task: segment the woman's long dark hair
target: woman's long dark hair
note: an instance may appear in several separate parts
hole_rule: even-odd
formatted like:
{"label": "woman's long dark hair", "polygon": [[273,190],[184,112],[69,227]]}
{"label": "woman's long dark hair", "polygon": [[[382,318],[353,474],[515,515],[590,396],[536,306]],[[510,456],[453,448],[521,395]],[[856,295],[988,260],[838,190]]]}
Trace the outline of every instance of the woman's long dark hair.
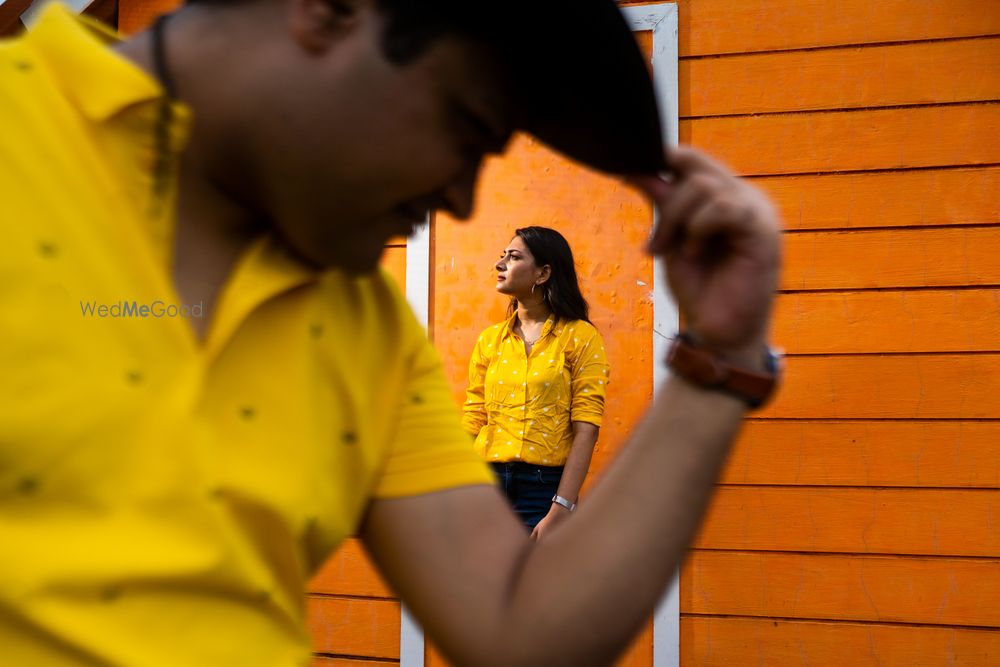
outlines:
{"label": "woman's long dark hair", "polygon": [[[582,320],[589,323],[589,307],[580,290],[572,251],[566,239],[556,230],[539,226],[531,226],[517,229],[514,233],[525,243],[537,266],[549,265],[551,269],[550,277],[543,286],[543,297],[546,304],[556,317],[565,320]],[[509,305],[508,314],[512,316],[516,309],[516,299]]]}

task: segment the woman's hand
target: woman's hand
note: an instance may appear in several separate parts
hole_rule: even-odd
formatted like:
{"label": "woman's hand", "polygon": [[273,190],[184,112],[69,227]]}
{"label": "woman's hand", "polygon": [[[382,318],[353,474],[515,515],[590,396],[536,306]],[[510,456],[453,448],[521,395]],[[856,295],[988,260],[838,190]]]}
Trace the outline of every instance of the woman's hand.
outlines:
{"label": "woman's hand", "polygon": [[668,153],[668,162],[673,171],[669,179],[649,176],[633,177],[630,181],[650,197],[660,212],[659,224],[648,246],[650,252],[665,259],[669,286],[686,320],[688,330],[706,345],[722,352],[750,352],[757,358],[765,338],[780,262],[780,229],[777,216],[767,197],[757,189],[702,152],[688,147],[678,147]]}
{"label": "woman's hand", "polygon": [[534,528],[530,536],[532,540],[540,540],[547,534],[569,517],[570,511],[564,507],[553,503],[549,511],[546,515]]}

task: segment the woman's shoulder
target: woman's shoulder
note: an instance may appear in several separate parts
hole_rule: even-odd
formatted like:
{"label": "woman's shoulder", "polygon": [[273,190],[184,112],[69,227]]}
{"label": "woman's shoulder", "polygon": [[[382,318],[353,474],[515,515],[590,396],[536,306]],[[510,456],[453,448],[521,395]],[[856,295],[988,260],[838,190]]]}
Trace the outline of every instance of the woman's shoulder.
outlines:
{"label": "woman's shoulder", "polygon": [[598,329],[590,322],[583,320],[561,320],[556,326],[557,329],[562,329],[571,334],[577,338],[590,338],[594,336],[600,336]]}

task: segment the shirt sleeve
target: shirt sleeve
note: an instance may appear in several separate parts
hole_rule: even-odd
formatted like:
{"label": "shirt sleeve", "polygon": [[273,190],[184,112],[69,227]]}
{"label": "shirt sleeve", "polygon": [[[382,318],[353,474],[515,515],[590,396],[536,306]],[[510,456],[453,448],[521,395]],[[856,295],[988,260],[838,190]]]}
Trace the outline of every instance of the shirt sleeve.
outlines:
{"label": "shirt sleeve", "polygon": [[570,357],[571,387],[572,396],[571,407],[571,421],[587,422],[601,427],[604,409],[606,390],[610,377],[610,370],[602,338],[595,328],[587,326],[588,332],[580,332],[578,344],[574,346],[573,352]]}
{"label": "shirt sleeve", "polygon": [[487,423],[487,416],[485,408],[485,378],[488,364],[488,360],[482,353],[483,336],[481,334],[474,347],[469,361],[468,376],[468,383],[463,411],[462,423],[465,430],[476,438],[481,430]]}
{"label": "shirt sleeve", "polygon": [[438,354],[421,330],[419,334],[420,341],[410,363],[408,378],[403,389],[387,457],[373,495],[380,499],[411,496],[463,486],[495,483],[491,471],[474,452],[469,436],[462,427]]}

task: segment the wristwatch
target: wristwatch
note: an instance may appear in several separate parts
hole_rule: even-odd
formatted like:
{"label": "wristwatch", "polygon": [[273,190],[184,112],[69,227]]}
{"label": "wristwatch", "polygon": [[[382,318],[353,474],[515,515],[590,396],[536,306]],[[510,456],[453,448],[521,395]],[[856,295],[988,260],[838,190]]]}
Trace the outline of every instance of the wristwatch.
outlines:
{"label": "wristwatch", "polygon": [[673,341],[667,357],[667,364],[673,372],[693,384],[703,388],[725,392],[743,400],[752,410],[762,407],[773,394],[780,374],[780,357],[774,349],[766,346],[764,352],[764,373],[756,372],[733,365],[711,350],[700,345],[688,334],[680,333]]}
{"label": "wristwatch", "polygon": [[551,502],[559,505],[571,512],[575,511],[576,504],[561,496],[557,495],[554,495]]}

